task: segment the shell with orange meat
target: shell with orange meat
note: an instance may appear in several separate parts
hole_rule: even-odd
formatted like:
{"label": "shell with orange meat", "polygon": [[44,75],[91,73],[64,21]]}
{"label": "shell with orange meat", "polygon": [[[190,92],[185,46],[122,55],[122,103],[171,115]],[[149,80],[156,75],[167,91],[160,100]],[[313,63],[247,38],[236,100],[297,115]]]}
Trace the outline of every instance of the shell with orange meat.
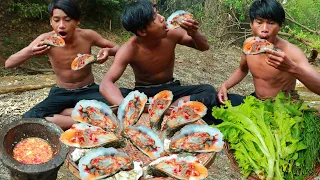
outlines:
{"label": "shell with orange meat", "polygon": [[177,107],[172,110],[170,115],[167,120],[166,124],[162,127],[162,129],[167,131],[167,135],[171,136],[178,130],[182,127],[188,124],[190,124],[198,120],[203,117],[206,113],[207,112],[207,108],[203,103],[196,101],[192,101],[184,102],[180,100]]}
{"label": "shell with orange meat", "polygon": [[153,175],[161,175],[159,176],[165,175],[171,177],[175,179],[184,180],[199,180],[207,178],[208,174],[208,171],[206,167],[200,163],[198,159],[194,156],[193,156],[180,157],[176,155],[173,155],[169,156],[161,157],[153,162],[148,166],[147,173]]}
{"label": "shell with orange meat", "polygon": [[124,137],[131,141],[134,146],[142,152],[152,159],[156,159],[160,157],[160,156],[164,151],[164,146],[162,142],[158,136],[156,132],[155,132],[147,126],[142,125],[136,126],[128,126],[123,132]]}
{"label": "shell with orange meat", "polygon": [[60,141],[65,144],[72,147],[83,148],[90,148],[102,146],[109,146],[116,144],[120,142],[120,140],[114,133],[105,131],[102,128],[94,126],[91,127],[83,123],[79,123],[77,124],[73,124],[72,127],[63,133],[62,133],[60,137]]}
{"label": "shell with orange meat", "polygon": [[116,116],[107,104],[104,103],[96,100],[80,100],[76,105],[72,112],[72,118],[76,121],[88,124],[93,126],[97,126],[102,128],[105,130],[114,132],[118,130],[119,122],[119,121]]}
{"label": "shell with orange meat", "polygon": [[253,55],[263,53],[265,53],[265,50],[266,48],[275,50],[275,48],[273,44],[269,42],[265,39],[262,39],[258,37],[251,37],[247,39],[246,39],[243,46],[243,53],[244,53],[248,55]]}
{"label": "shell with orange meat", "polygon": [[169,108],[171,103],[172,103],[173,97],[173,96],[172,92],[168,90],[165,90],[160,92],[153,97],[150,97],[149,100],[149,105],[150,103],[148,110],[150,122],[150,127],[155,129],[158,130],[160,129],[163,118],[165,111]]}
{"label": "shell with orange meat", "polygon": [[89,54],[77,54],[77,56],[73,61],[71,65],[71,69],[74,70],[78,70],[83,68],[87,65],[91,63],[92,63],[96,62],[96,58],[93,55]]}
{"label": "shell with orange meat", "polygon": [[207,125],[201,124],[191,124],[182,128],[179,133],[174,136],[171,140],[169,147],[170,148],[170,152],[218,152],[222,150],[224,145],[223,136],[219,129],[211,127]]}
{"label": "shell with orange meat", "polygon": [[193,15],[190,13],[183,10],[179,10],[175,12],[170,15],[167,20],[167,25],[169,29],[174,29],[180,27],[180,23],[181,24],[183,20],[189,19],[193,19]]}
{"label": "shell with orange meat", "polygon": [[48,37],[43,40],[44,44],[56,47],[63,47],[65,46],[65,42],[63,38],[62,38],[56,34],[54,34]]}
{"label": "shell with orange meat", "polygon": [[80,176],[82,180],[86,180],[103,179],[111,176],[123,170],[129,170],[133,169],[133,162],[131,158],[126,154],[125,153],[113,148],[107,148],[99,147],[101,148],[93,149],[80,159],[79,162],[78,168],[80,173]]}
{"label": "shell with orange meat", "polygon": [[128,126],[130,126],[136,124],[140,117],[143,112],[145,106],[147,101],[147,97],[142,91],[142,93],[137,90],[129,93],[123,100],[118,109],[117,115],[120,122],[120,126],[123,130],[124,129]]}

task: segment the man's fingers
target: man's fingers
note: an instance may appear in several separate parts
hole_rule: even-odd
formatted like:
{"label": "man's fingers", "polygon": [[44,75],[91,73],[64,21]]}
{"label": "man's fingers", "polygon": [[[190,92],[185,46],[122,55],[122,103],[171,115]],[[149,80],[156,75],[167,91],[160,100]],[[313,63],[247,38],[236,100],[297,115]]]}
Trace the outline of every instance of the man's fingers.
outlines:
{"label": "man's fingers", "polygon": [[225,104],[224,102],[227,100],[228,100],[227,95],[226,95],[223,93],[218,93],[218,99],[220,103]]}

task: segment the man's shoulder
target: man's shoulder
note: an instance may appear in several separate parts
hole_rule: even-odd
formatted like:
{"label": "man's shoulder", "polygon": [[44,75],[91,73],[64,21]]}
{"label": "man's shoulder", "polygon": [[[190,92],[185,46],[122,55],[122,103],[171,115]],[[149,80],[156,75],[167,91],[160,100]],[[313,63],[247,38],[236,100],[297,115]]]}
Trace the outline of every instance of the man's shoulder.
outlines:
{"label": "man's shoulder", "polygon": [[[120,47],[116,55],[116,56],[123,57],[130,57],[134,56],[134,55],[138,50],[139,52],[139,47],[137,43],[137,39],[135,37],[131,37],[129,40],[122,45]],[[122,59],[121,57],[120,59]]]}
{"label": "man's shoulder", "polygon": [[91,29],[87,29],[77,28],[75,29],[75,33],[86,36],[89,36],[93,34],[96,34],[97,32]]}
{"label": "man's shoulder", "polygon": [[123,47],[127,49],[133,49],[133,50],[138,47],[139,47],[138,43],[137,38],[138,37],[135,36],[131,37],[128,41],[124,43],[121,47]]}
{"label": "man's shoulder", "polygon": [[290,54],[292,53],[294,54],[298,52],[302,51],[299,47],[288,41],[284,39],[280,38],[279,39],[280,44],[278,48],[283,51]]}

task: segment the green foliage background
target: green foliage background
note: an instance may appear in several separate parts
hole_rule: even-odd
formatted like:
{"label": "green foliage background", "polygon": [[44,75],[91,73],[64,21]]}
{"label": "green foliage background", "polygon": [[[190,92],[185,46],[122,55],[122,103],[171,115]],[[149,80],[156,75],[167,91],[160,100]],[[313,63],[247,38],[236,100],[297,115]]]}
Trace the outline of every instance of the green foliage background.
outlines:
{"label": "green foliage background", "polygon": [[[319,33],[312,33],[292,22],[288,20],[286,20],[285,24],[282,31],[294,35],[292,36],[296,38],[289,38],[288,40],[298,45],[303,48],[308,49],[315,49],[320,50],[320,0],[280,0],[279,2],[283,4],[286,12],[286,18],[292,19],[300,24],[309,28],[314,31],[316,31]],[[239,21],[244,22],[249,22],[249,17],[248,13],[249,11],[249,7],[253,0],[236,0],[238,1],[230,0],[220,0],[227,12],[231,13],[231,12],[235,14]],[[295,39],[303,39],[307,40],[312,44],[311,47],[307,47],[300,42]]]}
{"label": "green foliage background", "polygon": [[[249,17],[248,15],[249,7],[253,0],[153,0],[153,2],[158,2],[158,8],[161,14],[167,17],[173,12],[180,9],[186,10],[194,14],[195,18],[201,22],[201,30],[208,36],[211,43],[218,44],[225,39],[217,38],[224,32],[229,31],[233,31],[235,27],[231,26],[227,17],[234,16],[241,22],[249,23]],[[287,0],[283,5],[288,14],[287,16],[299,23],[319,33],[312,33],[301,27],[289,21],[286,22],[282,29],[282,31],[292,35],[288,40],[305,49],[316,49],[320,50],[320,0]],[[77,0],[80,6],[83,14],[82,23],[86,28],[94,28],[92,29],[102,28],[108,30],[110,26],[110,21],[113,30],[117,29],[122,31],[121,35],[126,39],[132,35],[129,33],[123,32],[119,19],[122,11],[125,5],[129,0]],[[42,20],[48,21],[49,15],[47,11],[47,6],[51,0],[1,0],[0,5],[9,14],[15,14],[19,15],[21,19]],[[311,43],[311,47],[306,46],[296,39],[304,39]],[[285,0],[278,1],[283,3]]]}

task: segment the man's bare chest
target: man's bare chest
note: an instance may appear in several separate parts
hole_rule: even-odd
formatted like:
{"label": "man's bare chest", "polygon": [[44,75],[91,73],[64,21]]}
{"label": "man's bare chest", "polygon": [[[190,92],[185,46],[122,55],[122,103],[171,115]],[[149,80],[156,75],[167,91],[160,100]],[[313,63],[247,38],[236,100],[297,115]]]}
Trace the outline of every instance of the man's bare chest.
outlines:
{"label": "man's bare chest", "polygon": [[287,77],[289,74],[288,73],[277,69],[273,67],[266,63],[266,58],[268,57],[264,54],[260,54],[262,55],[253,55],[247,56],[247,63],[250,71],[254,78],[257,78],[262,79],[268,81],[273,81],[279,79],[287,78]]}
{"label": "man's bare chest", "polygon": [[51,49],[48,55],[52,64],[52,65],[63,66],[71,66],[72,61],[76,58],[78,54],[90,54],[91,52],[90,47],[86,47],[81,46],[77,47],[73,47],[59,48]]}

